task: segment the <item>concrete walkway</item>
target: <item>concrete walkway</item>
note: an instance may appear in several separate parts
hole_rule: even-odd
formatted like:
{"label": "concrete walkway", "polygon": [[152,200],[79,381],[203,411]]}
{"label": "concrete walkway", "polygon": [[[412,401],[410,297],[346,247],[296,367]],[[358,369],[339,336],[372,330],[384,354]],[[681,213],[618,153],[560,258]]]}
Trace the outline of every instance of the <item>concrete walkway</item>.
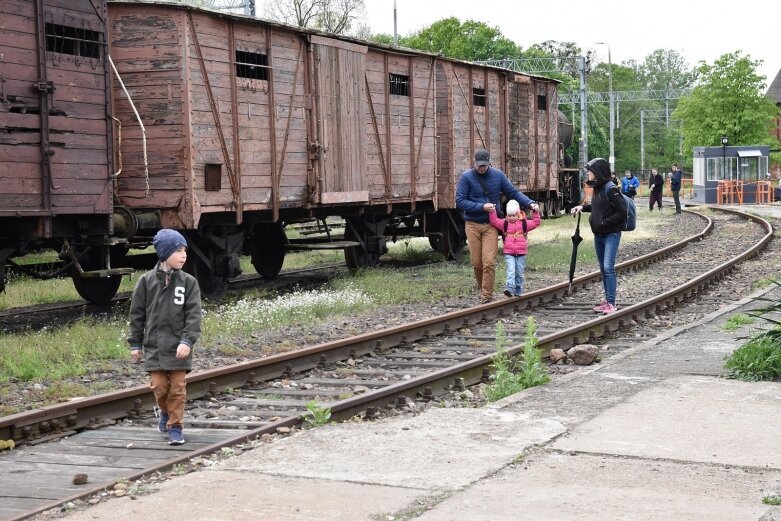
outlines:
{"label": "concrete walkway", "polygon": [[781,496],[781,383],[747,383],[723,378],[723,359],[755,325],[728,334],[720,327],[730,315],[757,306],[748,299],[613,356],[600,363],[479,409],[437,409],[376,422],[339,424],[301,432],[226,460],[206,470],[165,481],[150,495],[116,498],[66,516],[70,520],[185,519],[189,521],[210,520],[454,520],[781,520],[781,507],[762,504],[763,496]]}

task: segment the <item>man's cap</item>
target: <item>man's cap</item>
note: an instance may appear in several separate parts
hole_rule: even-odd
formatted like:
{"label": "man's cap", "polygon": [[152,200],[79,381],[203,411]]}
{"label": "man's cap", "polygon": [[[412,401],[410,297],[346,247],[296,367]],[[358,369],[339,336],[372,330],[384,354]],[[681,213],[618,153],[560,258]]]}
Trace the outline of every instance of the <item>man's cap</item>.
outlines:
{"label": "man's cap", "polygon": [[490,163],[490,155],[488,151],[484,149],[479,149],[475,152],[474,156],[475,166],[488,166]]}
{"label": "man's cap", "polygon": [[161,261],[165,261],[182,246],[187,247],[186,239],[178,232],[172,229],[160,229],[153,239],[153,245],[157,253],[158,257]]}

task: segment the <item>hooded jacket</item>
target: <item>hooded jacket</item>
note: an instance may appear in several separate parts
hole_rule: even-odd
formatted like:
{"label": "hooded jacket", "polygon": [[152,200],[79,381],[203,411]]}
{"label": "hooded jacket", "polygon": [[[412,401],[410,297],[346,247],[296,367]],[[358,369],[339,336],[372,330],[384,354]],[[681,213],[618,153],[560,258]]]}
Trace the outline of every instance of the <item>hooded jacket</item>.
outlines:
{"label": "hooded jacket", "polygon": [[[500,194],[505,194],[508,198],[516,200],[522,208],[528,208],[535,202],[518,190],[517,190],[501,170],[489,167],[484,174],[479,174],[475,168],[465,171],[460,177],[456,191],[456,207],[462,211],[464,220],[479,223],[489,223],[489,215],[482,209],[485,203],[492,203],[500,208]],[[485,191],[481,184],[480,179],[485,185]]]}
{"label": "hooded jacket", "polygon": [[[528,250],[528,245],[527,240],[524,234],[522,219],[514,221],[507,220],[507,229],[503,241],[503,254],[508,255],[526,255]],[[498,217],[495,211],[488,213],[491,224],[501,232],[499,233],[504,233],[504,224],[506,220]],[[541,220],[539,212],[532,212],[532,218],[527,219],[527,233],[540,225]]]}
{"label": "hooded jacket", "polygon": [[624,197],[618,187],[613,185],[609,190],[605,190],[605,186],[611,179],[611,175],[609,163],[603,159],[595,159],[587,166],[596,176],[591,204],[583,205],[583,211],[590,212],[589,223],[593,234],[608,234],[622,231],[628,211]]}
{"label": "hooded jacket", "polygon": [[180,270],[176,270],[169,272],[163,271],[158,263],[155,269],[148,271],[139,280],[132,295],[130,311],[130,329],[128,339],[131,349],[143,346],[146,371],[192,370],[192,351],[186,359],[177,359],[175,355],[179,344],[184,343],[192,348],[200,336],[201,318],[201,300],[199,287],[196,279],[191,275]]}

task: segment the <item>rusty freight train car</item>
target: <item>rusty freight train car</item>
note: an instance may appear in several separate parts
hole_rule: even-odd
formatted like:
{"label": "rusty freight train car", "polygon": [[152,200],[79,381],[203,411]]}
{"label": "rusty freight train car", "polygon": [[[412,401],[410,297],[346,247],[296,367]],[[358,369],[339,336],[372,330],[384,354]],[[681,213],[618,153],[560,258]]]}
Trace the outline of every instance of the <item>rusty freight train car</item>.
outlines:
{"label": "rusty freight train car", "polygon": [[105,3],[83,0],[3,0],[0,4],[0,291],[5,287],[6,260],[39,249],[56,249],[68,263],[61,270],[70,270],[79,293],[86,299],[99,301],[116,292],[122,271],[110,269],[108,253],[110,247],[121,247],[123,240],[115,237],[112,223],[113,203],[113,184],[112,125],[109,102],[110,81],[106,50],[108,16]]}
{"label": "rusty freight train car", "polygon": [[186,269],[196,275],[206,296],[219,296],[239,269],[239,254],[249,253],[258,273],[275,277],[292,242],[286,237],[284,223],[340,215],[346,222],[344,238],[329,245],[343,249],[351,267],[372,266],[386,250],[385,236],[426,235],[434,248],[451,257],[461,256],[465,242],[463,223],[455,206],[455,184],[477,148],[490,149],[494,165],[504,170],[513,183],[540,202],[549,213],[558,211],[560,198],[557,171],[562,155],[556,118],[556,81],[551,80],[255,19],[171,3],[82,0],[10,0],[8,13],[23,13],[16,30],[3,25],[0,44],[13,50],[14,68],[1,60],[4,94],[0,110],[14,118],[0,130],[0,153],[21,163],[0,165],[0,176],[15,180],[0,186],[5,227],[0,242],[2,261],[43,245],[62,250],[81,294],[90,301],[107,301],[116,292],[122,257],[130,246],[145,246],[159,227],[179,228],[187,237],[191,249]]}
{"label": "rusty freight train car", "polygon": [[[512,181],[553,210],[557,208],[558,135],[556,113],[556,82],[409,50],[386,47],[249,18],[178,5],[110,1],[110,48],[120,74],[114,90],[116,116],[122,121],[124,136],[119,146],[124,158],[117,188],[118,201],[138,213],[160,211],[162,225],[187,230],[194,251],[192,268],[208,294],[220,294],[228,279],[237,274],[238,256],[243,248],[250,253],[258,273],[274,277],[281,267],[287,242],[281,223],[297,219],[338,215],[346,220],[345,253],[349,266],[372,266],[384,251],[388,226],[395,226],[393,234],[412,232],[429,236],[431,244],[445,254],[458,257],[464,246],[463,224],[455,207],[455,186],[459,174],[470,165],[475,148],[490,148],[495,164],[506,171]],[[142,162],[141,129],[134,117],[133,103],[147,124],[148,162]]]}

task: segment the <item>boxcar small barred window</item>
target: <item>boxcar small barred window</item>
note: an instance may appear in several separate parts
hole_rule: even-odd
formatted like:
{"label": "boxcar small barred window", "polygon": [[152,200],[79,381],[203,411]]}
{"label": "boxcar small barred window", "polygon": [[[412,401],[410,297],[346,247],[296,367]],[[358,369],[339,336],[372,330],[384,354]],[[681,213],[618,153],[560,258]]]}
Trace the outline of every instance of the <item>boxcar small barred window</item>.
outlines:
{"label": "boxcar small barred window", "polygon": [[268,80],[267,55],[263,54],[237,50],[235,59],[236,65],[236,73],[237,77],[264,80]]}
{"label": "boxcar small barred window", "polygon": [[473,88],[473,105],[478,106],[485,107],[487,104],[487,97],[485,93],[485,89],[479,88]]}
{"label": "boxcar small barred window", "polygon": [[409,76],[402,75],[390,73],[389,78],[390,94],[392,95],[409,96]]}
{"label": "boxcar small barred window", "polygon": [[46,51],[90,58],[99,58],[102,38],[102,33],[88,29],[61,25],[52,23],[45,23],[46,43]]}
{"label": "boxcar small barred window", "polygon": [[547,111],[547,96],[543,94],[544,95],[538,95],[537,98],[537,105],[538,110]]}

